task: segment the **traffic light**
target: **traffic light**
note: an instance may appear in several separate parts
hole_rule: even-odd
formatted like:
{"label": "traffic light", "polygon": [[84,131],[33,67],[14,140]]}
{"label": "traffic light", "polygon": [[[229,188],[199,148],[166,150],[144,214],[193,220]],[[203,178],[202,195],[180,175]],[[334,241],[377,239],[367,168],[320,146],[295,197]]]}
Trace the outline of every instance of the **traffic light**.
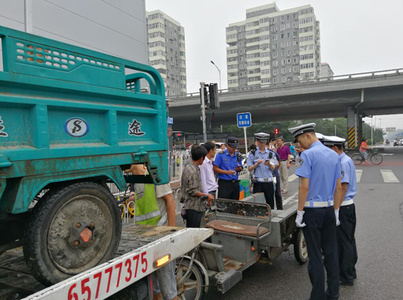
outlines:
{"label": "traffic light", "polygon": [[276,126],[275,129],[275,131],[274,132],[276,136],[279,134],[279,130]]}
{"label": "traffic light", "polygon": [[[206,86],[203,87],[204,100],[205,108],[209,108],[209,101],[208,92]],[[200,104],[201,102],[201,88],[199,88],[200,96]]]}
{"label": "traffic light", "polygon": [[209,88],[209,96],[210,108],[212,109],[219,108],[220,106],[220,104],[218,94],[218,87],[217,83],[210,83]]}

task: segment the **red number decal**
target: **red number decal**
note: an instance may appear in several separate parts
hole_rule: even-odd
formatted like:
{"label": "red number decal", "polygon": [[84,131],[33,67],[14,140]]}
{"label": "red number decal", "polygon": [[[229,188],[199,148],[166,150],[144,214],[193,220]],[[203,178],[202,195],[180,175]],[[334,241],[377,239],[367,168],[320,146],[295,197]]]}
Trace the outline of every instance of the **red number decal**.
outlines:
{"label": "red number decal", "polygon": [[127,270],[128,274],[125,278],[125,281],[128,282],[129,282],[132,276],[131,264],[131,260],[129,259],[127,259],[125,263],[125,267],[127,267]]}
{"label": "red number decal", "polygon": [[69,288],[68,295],[68,300],[78,300],[78,296],[77,293],[73,292],[73,290],[76,286],[77,285],[76,283],[70,286],[72,287]]}
{"label": "red number decal", "polygon": [[145,266],[142,268],[142,272],[145,273],[147,271],[148,265],[147,259],[145,258],[146,254],[146,251],[142,253],[141,256],[141,264]]}
{"label": "red number decal", "polygon": [[122,267],[122,263],[118,263],[115,267],[116,270],[118,267],[119,271],[118,276],[117,283],[116,287],[119,287],[120,278],[121,274]]}
{"label": "red number decal", "polygon": [[137,272],[139,263],[139,255],[135,255],[133,258],[133,261],[136,261],[134,268],[136,269],[134,269],[135,271],[134,278],[138,277],[137,276]]}
{"label": "red number decal", "polygon": [[112,272],[113,268],[111,267],[107,269],[105,269],[105,273],[109,273],[109,275],[107,287],[106,293],[110,292],[109,291],[110,285],[112,274]]}
{"label": "red number decal", "polygon": [[88,296],[89,297],[85,300],[90,300],[91,298],[91,291],[90,287],[85,285],[85,284],[89,282],[89,280],[91,279],[87,278],[81,281],[81,294],[84,295],[86,293]]}
{"label": "red number decal", "polygon": [[94,279],[98,279],[97,284],[96,294],[95,299],[97,299],[99,295],[99,291],[101,282],[102,272],[100,272],[94,275]]}

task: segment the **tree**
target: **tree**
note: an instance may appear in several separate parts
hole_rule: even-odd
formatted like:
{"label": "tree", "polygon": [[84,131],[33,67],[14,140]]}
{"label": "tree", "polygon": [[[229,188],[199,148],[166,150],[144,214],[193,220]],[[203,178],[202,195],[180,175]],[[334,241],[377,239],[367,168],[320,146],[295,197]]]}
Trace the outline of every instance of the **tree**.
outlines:
{"label": "tree", "polygon": [[[251,137],[254,133],[261,132],[271,133],[269,134],[273,137],[276,123],[279,130],[279,136],[283,137],[285,141],[293,141],[293,136],[289,133],[288,128],[308,123],[316,123],[316,131],[325,135],[335,135],[347,139],[347,120],[344,118],[335,118],[333,119],[308,119],[301,121],[290,121],[272,122],[256,123],[247,129],[248,136]],[[227,125],[223,127],[224,132],[227,132],[231,135],[240,137],[243,136],[243,129],[239,128],[235,125]],[[383,130],[378,128],[373,128],[374,139],[374,143],[383,142]],[[369,139],[371,135],[371,126],[363,122],[363,136]]]}

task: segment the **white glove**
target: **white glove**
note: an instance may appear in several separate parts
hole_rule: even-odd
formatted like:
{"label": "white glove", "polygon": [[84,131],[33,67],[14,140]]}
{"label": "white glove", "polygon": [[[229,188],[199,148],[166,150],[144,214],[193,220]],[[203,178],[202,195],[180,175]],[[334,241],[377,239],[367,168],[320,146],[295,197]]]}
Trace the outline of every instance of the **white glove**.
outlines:
{"label": "white glove", "polygon": [[297,216],[295,222],[297,227],[301,228],[306,226],[306,224],[301,222],[303,221],[303,216],[305,212],[305,211],[297,211]]}
{"label": "white glove", "polygon": [[336,226],[339,226],[340,225],[339,214],[339,209],[336,209],[335,212],[336,222]]}

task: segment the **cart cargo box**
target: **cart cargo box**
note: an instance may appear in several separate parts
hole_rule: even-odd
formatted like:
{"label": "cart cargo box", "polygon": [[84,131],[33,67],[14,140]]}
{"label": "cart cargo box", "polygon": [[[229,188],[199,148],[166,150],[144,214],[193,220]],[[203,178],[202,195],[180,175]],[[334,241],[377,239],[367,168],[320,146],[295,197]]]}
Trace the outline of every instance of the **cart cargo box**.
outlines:
{"label": "cart cargo box", "polygon": [[[40,281],[46,284],[50,284],[107,260],[112,256],[119,242],[121,227],[119,213],[114,199],[105,183],[112,182],[121,190],[125,189],[128,181],[133,182],[137,180],[159,184],[168,182],[166,102],[163,81],[154,68],[127,60],[3,27],[0,27],[3,67],[0,76],[0,252],[17,245],[25,239],[24,252],[27,261]],[[150,174],[146,177],[124,176],[122,170],[138,163],[146,163]],[[150,93],[141,93],[143,85]]]}

